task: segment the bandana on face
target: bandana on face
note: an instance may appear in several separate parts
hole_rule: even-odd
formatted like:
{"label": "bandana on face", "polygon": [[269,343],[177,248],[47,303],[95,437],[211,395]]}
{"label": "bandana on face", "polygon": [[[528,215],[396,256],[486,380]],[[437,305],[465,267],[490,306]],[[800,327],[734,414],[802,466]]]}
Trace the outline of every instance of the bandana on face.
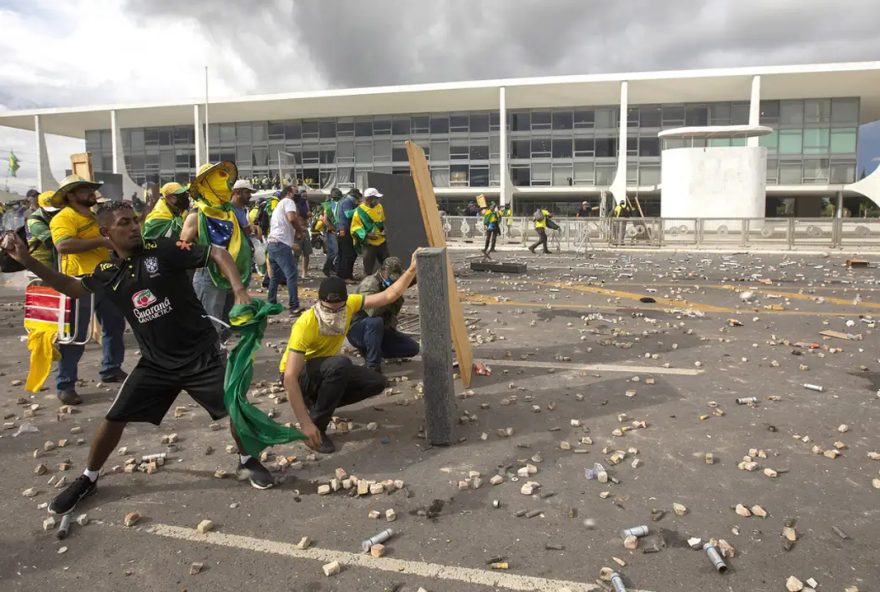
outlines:
{"label": "bandana on face", "polygon": [[324,308],[319,301],[313,307],[315,316],[318,322],[319,330],[319,334],[327,336],[336,336],[345,335],[347,310],[344,305],[339,311],[333,312]]}

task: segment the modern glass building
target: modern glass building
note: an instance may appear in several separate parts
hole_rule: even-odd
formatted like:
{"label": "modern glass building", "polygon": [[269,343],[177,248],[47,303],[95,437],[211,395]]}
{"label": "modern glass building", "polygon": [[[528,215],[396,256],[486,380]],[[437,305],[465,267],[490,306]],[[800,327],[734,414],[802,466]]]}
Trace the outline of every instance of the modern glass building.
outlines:
{"label": "modern glass building", "polygon": [[[205,127],[205,106],[192,103],[65,109],[0,114],[0,125],[36,129],[41,150],[43,132],[83,137],[96,171],[125,173],[130,188],[147,182],[188,181],[201,161],[232,160],[245,177],[293,176],[318,191],[355,186],[364,188],[368,171],[409,175],[404,142],[412,139],[425,149],[440,200],[465,200],[483,192],[527,210],[537,203],[551,203],[562,209],[603,194],[616,182],[638,196],[649,210],[657,209],[660,197],[661,149],[674,149],[685,140],[659,140],[659,131],[683,127],[758,124],[774,131],[755,140],[767,149],[767,195],[791,199],[831,196],[855,180],[858,124],[880,118],[880,63],[847,64],[544,78],[346,90],[251,97],[213,102],[207,107],[211,123]],[[709,138],[689,140],[690,146],[746,145],[746,138]],[[628,98],[619,91],[623,82],[629,87]]]}

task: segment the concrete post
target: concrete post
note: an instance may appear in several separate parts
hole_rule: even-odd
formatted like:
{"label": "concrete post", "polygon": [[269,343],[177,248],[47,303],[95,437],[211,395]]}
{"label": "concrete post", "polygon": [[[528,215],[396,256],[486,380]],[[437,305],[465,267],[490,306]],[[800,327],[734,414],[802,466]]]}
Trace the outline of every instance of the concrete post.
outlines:
{"label": "concrete post", "polygon": [[614,179],[609,189],[612,194],[616,204],[625,199],[627,194],[627,162],[628,114],[628,81],[622,81],[620,88],[619,127],[618,154],[618,160],[616,174]]}
{"label": "concrete post", "polygon": [[141,188],[130,177],[127,170],[124,151],[124,146],[121,137],[121,132],[119,118],[116,110],[111,110],[111,136],[113,173],[122,175],[122,198],[124,199],[134,194],[140,194]]}
{"label": "concrete post", "polygon": [[500,193],[499,202],[502,208],[509,204],[508,193],[509,189],[508,184],[509,177],[508,172],[508,152],[507,129],[506,92],[505,86],[499,89],[499,134],[500,156],[499,171]]}
{"label": "concrete post", "polygon": [[208,161],[208,156],[204,149],[204,139],[202,131],[202,127],[198,103],[193,105],[194,113],[194,131],[195,153],[195,173],[202,164]]}
{"label": "concrete post", "polygon": [[45,138],[41,125],[41,115],[34,115],[34,126],[38,161],[37,178],[37,189],[41,192],[57,189],[59,184],[52,175]]}
{"label": "concrete post", "polygon": [[425,248],[417,254],[417,268],[421,338],[421,352],[423,364],[426,433],[427,441],[433,446],[447,446],[454,442],[453,432],[456,420],[456,410],[453,379],[453,363],[448,294],[446,248]]}
{"label": "concrete post", "polygon": [[[749,125],[753,127],[760,125],[760,108],[761,86],[761,77],[756,75],[752,78],[750,105]],[[754,136],[747,139],[747,146],[756,147],[760,145],[758,136]]]}

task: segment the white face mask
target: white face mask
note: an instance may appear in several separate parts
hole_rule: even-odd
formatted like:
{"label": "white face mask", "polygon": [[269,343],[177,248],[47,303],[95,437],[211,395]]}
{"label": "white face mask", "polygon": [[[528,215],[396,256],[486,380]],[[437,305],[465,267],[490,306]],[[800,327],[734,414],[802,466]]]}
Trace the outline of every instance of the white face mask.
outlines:
{"label": "white face mask", "polygon": [[327,310],[318,302],[313,307],[314,313],[318,322],[319,330],[319,334],[327,336],[337,336],[345,334],[347,312],[346,307],[342,307],[339,311],[333,312]]}

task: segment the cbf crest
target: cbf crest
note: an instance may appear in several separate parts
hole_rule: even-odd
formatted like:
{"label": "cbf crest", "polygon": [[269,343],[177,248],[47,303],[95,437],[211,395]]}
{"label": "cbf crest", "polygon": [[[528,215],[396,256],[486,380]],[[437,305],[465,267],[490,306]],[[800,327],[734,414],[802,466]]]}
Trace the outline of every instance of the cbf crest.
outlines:
{"label": "cbf crest", "polygon": [[158,258],[151,256],[144,259],[144,264],[146,271],[150,274],[157,274],[159,269]]}

